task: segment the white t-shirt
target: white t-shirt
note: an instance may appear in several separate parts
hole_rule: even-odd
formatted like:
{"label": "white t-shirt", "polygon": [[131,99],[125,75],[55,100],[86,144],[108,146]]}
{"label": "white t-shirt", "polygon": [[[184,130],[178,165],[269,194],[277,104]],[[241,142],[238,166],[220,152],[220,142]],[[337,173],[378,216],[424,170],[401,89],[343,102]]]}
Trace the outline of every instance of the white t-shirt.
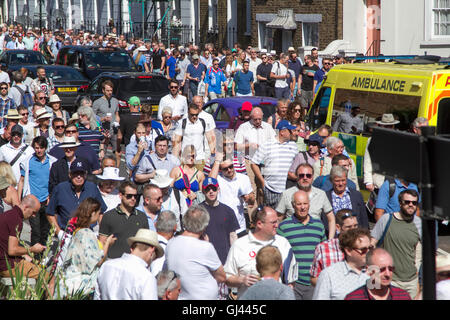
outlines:
{"label": "white t-shirt", "polygon": [[[273,64],[271,72],[278,76],[282,75],[286,75],[288,71],[288,68],[284,65],[282,64],[278,61],[277,61],[273,63]],[[278,88],[286,88],[288,85],[286,79],[277,79],[275,83],[275,87]]]}
{"label": "white t-shirt", "polygon": [[238,233],[246,229],[246,223],[244,213],[244,202],[241,196],[250,194],[253,191],[249,177],[246,175],[236,172],[235,178],[232,180],[229,179],[220,175],[217,178],[219,185],[220,189],[218,197],[218,201],[230,207],[234,212],[241,228],[235,232]]}
{"label": "white t-shirt", "polygon": [[[0,147],[0,161],[5,161],[9,163],[13,160],[20,151],[25,145],[23,142],[16,150],[10,143],[8,143]],[[19,181],[21,176],[20,171],[20,164],[23,160],[27,159],[30,155],[34,153],[34,149],[31,147],[29,145],[18,159],[12,166],[12,170],[16,179],[16,181]]]}
{"label": "white t-shirt", "polygon": [[[209,113],[202,110],[199,114],[199,118],[203,119],[205,122],[206,127],[205,128],[205,133],[215,129],[216,125],[213,116]],[[210,151],[209,145],[205,134],[204,141],[205,150],[206,156],[205,154],[205,159],[209,157]],[[187,119],[188,115],[188,114],[187,113],[182,117]],[[181,126],[181,122],[179,122],[179,126]]]}
{"label": "white t-shirt", "polygon": [[256,60],[252,60],[250,57],[249,62],[249,70],[252,71],[255,76],[254,78],[254,82],[258,81],[257,80],[256,74],[257,68],[262,62],[263,61],[259,58],[254,59]]}
{"label": "white t-shirt", "polygon": [[[113,190],[110,194],[103,193],[100,189],[101,196],[107,207],[107,208],[105,212],[107,212],[117,207],[121,202],[119,195],[119,191],[116,189],[117,190]],[[102,180],[99,181],[99,182],[100,183]]]}
{"label": "white t-shirt", "polygon": [[[288,284],[296,281],[298,277],[298,265],[291,246],[287,239],[279,235],[275,235],[274,239],[267,241],[261,241],[255,238],[252,232],[249,232],[249,234],[236,240],[230,248],[224,268],[227,278],[231,276],[240,274],[243,275],[251,274],[260,276],[256,268],[256,255],[261,248],[270,245],[277,247],[282,255],[283,267],[288,266],[283,270],[283,274],[287,274]],[[243,283],[238,289],[238,296],[240,296],[248,289]]]}
{"label": "white t-shirt", "polygon": [[174,271],[180,275],[181,287],[181,292],[179,296],[179,300],[217,300],[219,291],[218,285],[211,273],[215,271],[222,265],[216,251],[211,243],[206,241],[200,240],[193,237],[180,235],[170,240],[167,245],[165,254],[167,262],[168,269]]}
{"label": "white t-shirt", "polygon": [[[174,132],[175,135],[182,136],[182,140],[181,153],[186,145],[194,145],[196,152],[196,160],[202,160],[206,159],[206,143],[204,143],[204,139],[203,128],[202,122],[198,119],[194,124],[190,120],[186,120],[186,127],[183,133],[182,125],[182,121],[180,121],[177,128]],[[206,122],[205,127],[206,129]]]}
{"label": "white t-shirt", "polygon": [[[271,125],[264,121],[262,122],[260,127],[256,128],[251,122],[252,121],[247,121],[240,126],[236,132],[234,142],[238,144],[242,144],[246,142],[258,144],[259,147],[266,142],[270,141],[275,139],[276,133],[274,129],[273,129]],[[246,155],[246,158],[251,158],[257,150],[250,148],[249,155]]]}
{"label": "white t-shirt", "polygon": [[161,98],[159,105],[158,111],[158,115],[157,116],[159,120],[162,120],[162,110],[166,107],[170,107],[172,110],[172,116],[182,116],[187,114],[188,105],[187,104],[187,100],[185,96],[178,94],[177,95],[175,99],[171,94],[169,94]]}
{"label": "white t-shirt", "polygon": [[0,83],[3,82],[10,83],[10,79],[8,73],[4,72],[5,71],[0,71]]}

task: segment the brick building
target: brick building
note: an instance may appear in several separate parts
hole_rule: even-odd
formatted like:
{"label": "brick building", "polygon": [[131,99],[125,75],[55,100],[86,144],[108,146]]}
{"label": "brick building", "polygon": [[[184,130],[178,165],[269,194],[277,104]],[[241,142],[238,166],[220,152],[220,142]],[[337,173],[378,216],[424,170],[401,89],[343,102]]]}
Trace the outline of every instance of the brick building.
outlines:
{"label": "brick building", "polygon": [[332,40],[342,39],[343,31],[343,0],[215,0],[200,0],[200,19],[201,41],[213,40],[220,46],[232,46],[234,42],[238,42],[243,46],[251,45],[255,47],[264,48],[269,50],[284,51],[289,47],[318,47],[322,51]]}

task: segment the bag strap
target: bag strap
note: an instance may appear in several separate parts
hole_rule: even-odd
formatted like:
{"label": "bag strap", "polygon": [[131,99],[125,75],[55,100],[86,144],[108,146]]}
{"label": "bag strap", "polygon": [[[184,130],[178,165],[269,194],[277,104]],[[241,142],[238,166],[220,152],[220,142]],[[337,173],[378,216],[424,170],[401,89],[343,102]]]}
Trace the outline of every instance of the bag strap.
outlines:
{"label": "bag strap", "polygon": [[134,180],[135,176],[139,166],[140,162],[144,156],[144,152],[142,152],[140,156],[136,165],[135,166],[132,171],[131,177],[134,182]]}
{"label": "bag strap", "polygon": [[390,213],[389,216],[389,218],[385,228],[382,235],[377,243],[377,247],[380,247],[383,243],[384,239],[389,228],[393,217],[393,213]]}
{"label": "bag strap", "polygon": [[156,169],[156,167],[149,153],[147,156],[146,154],[146,157],[150,162],[152,166],[154,169],[155,171]]}
{"label": "bag strap", "polygon": [[179,207],[180,212],[181,214],[181,209],[180,198],[181,200],[180,190],[175,188],[173,188],[174,193],[177,203]]}
{"label": "bag strap", "polygon": [[303,156],[306,163],[308,162],[308,157],[307,159],[306,151],[303,151],[301,152]]}
{"label": "bag strap", "polygon": [[17,161],[25,151],[28,146],[29,145],[25,145],[18,153],[10,163],[11,168]]}

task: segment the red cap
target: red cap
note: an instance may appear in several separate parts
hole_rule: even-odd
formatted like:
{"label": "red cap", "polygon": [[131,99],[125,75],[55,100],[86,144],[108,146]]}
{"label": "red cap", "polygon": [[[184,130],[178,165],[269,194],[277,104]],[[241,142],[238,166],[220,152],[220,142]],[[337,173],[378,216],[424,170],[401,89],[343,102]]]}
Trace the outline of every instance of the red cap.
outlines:
{"label": "red cap", "polygon": [[241,110],[244,111],[252,111],[252,105],[249,101],[245,101],[242,105]]}

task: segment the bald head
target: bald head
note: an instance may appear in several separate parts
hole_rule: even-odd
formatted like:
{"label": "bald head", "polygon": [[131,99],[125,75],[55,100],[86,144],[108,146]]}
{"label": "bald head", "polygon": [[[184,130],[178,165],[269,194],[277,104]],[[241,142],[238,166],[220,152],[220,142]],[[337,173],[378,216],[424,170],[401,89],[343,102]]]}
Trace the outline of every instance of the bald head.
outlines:
{"label": "bald head", "polygon": [[294,209],[294,213],[297,218],[301,221],[303,221],[308,218],[310,203],[308,195],[305,191],[300,190],[296,192],[295,192],[293,196],[292,205]]}
{"label": "bald head", "polygon": [[381,261],[386,262],[390,262],[390,265],[393,265],[393,261],[392,257],[389,252],[382,248],[377,248],[367,253],[366,257],[366,261],[368,266],[373,265],[378,265],[382,264],[380,263]]}
{"label": "bald head", "polygon": [[262,122],[263,114],[262,109],[258,107],[254,107],[251,112],[250,115],[251,123],[256,127],[260,127]]}
{"label": "bald head", "polygon": [[34,195],[30,194],[23,198],[19,206],[21,209],[23,213],[24,219],[28,219],[39,211],[41,205],[40,204],[39,200]]}

